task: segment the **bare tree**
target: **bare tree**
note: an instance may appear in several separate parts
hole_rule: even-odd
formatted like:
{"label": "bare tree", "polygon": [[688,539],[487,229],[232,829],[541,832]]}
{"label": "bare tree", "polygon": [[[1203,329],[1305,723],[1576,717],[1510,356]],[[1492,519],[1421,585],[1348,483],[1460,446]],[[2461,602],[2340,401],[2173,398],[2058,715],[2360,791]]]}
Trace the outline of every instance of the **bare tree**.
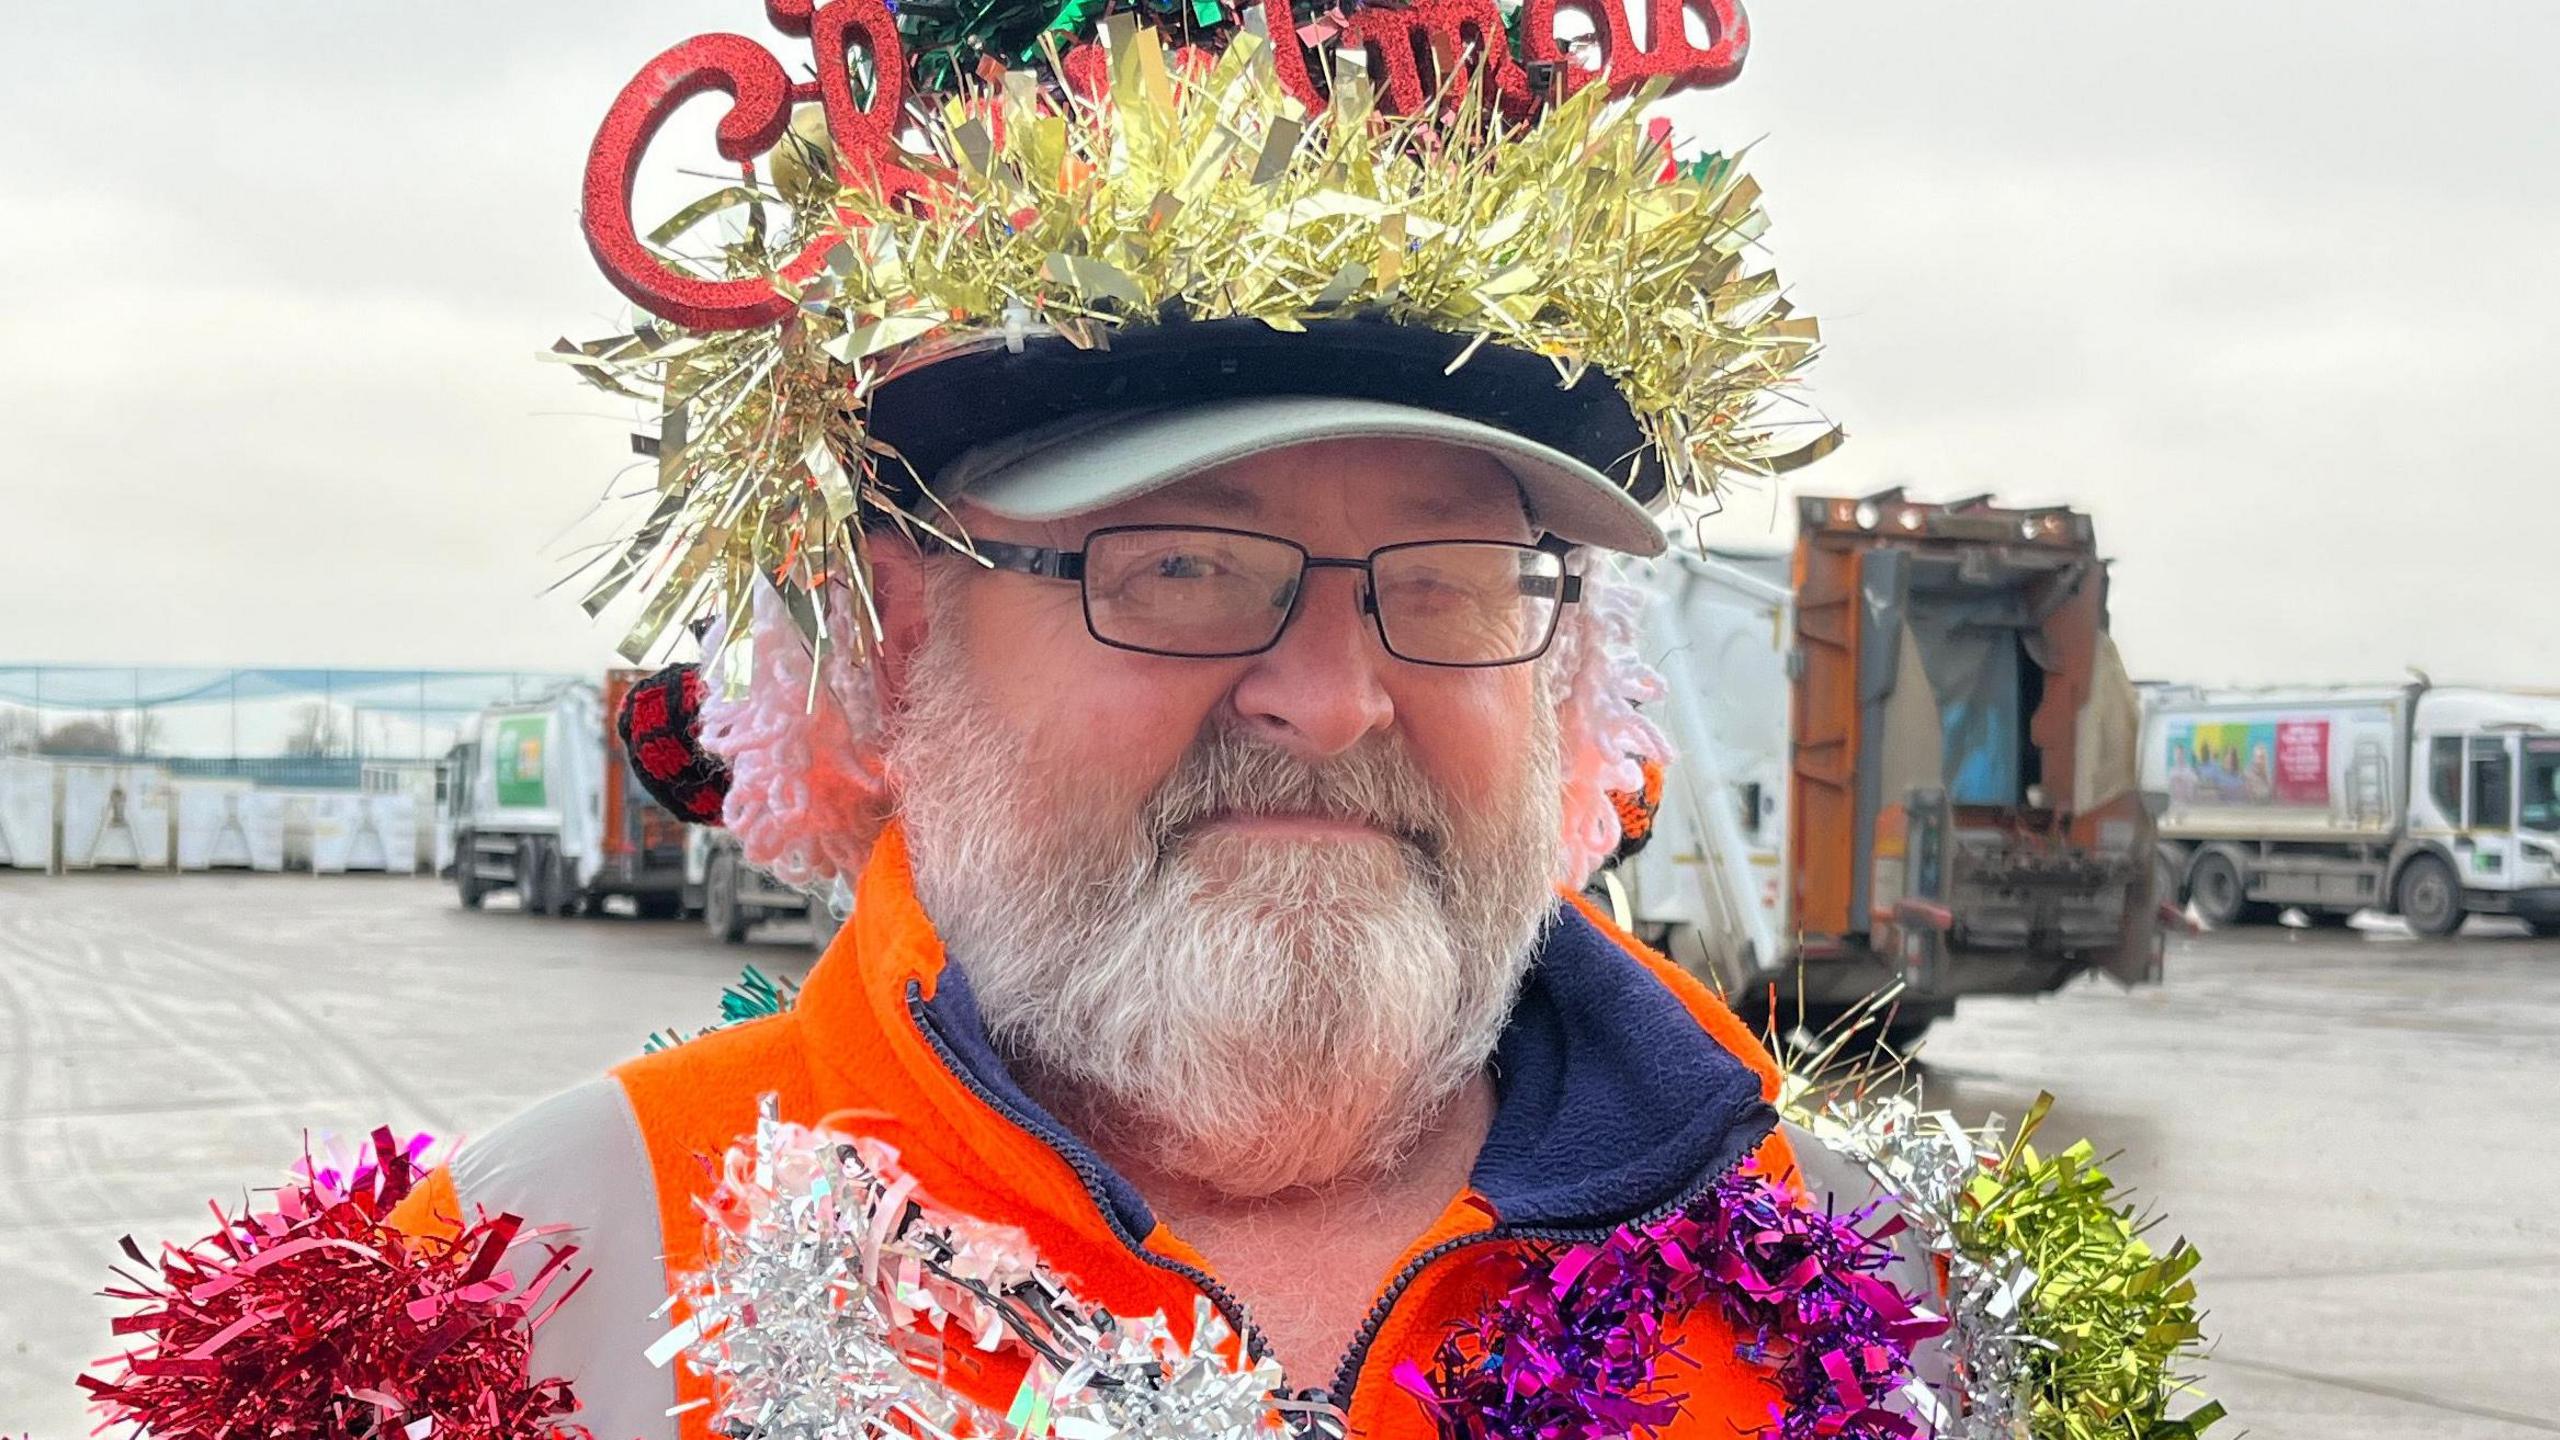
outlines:
{"label": "bare tree", "polygon": [[289,756],[304,758],[326,757],[336,753],[347,738],[342,718],[335,706],[321,701],[310,701],[296,708],[293,733],[286,739],[285,750]]}
{"label": "bare tree", "polygon": [[36,752],[44,734],[43,724],[37,713],[30,708],[13,705],[0,706],[0,754],[19,754]]}
{"label": "bare tree", "polygon": [[68,721],[47,730],[36,746],[38,753],[57,756],[113,756],[121,753],[121,740],[112,715],[103,714]]}
{"label": "bare tree", "polygon": [[128,738],[126,753],[137,756],[151,755],[157,751],[164,729],[162,717],[152,709],[144,708],[126,712],[126,731]]}

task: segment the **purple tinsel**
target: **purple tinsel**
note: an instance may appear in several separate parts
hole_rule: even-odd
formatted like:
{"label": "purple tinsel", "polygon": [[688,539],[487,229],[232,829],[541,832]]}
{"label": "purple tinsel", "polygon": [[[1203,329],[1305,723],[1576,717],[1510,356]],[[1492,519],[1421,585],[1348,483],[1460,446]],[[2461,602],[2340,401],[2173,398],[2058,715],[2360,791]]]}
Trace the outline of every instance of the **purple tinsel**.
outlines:
{"label": "purple tinsel", "polygon": [[1771,1440],[1912,1440],[1921,1429],[1885,1402],[1911,1381],[1911,1347],[1946,1327],[1878,1274],[1892,1259],[1899,1219],[1863,1231],[1873,1206],[1841,1215],[1814,1209],[1746,1164],[1684,1209],[1648,1226],[1623,1228],[1605,1240],[1512,1257],[1503,1291],[1442,1341],[1428,1375],[1409,1361],[1398,1368],[1397,1380],[1431,1406],[1448,1440],[1608,1440],[1660,1427],[1678,1415],[1681,1400],[1658,1384],[1657,1368],[1671,1345],[1665,1331],[1685,1313],[1712,1302],[1736,1329],[1744,1358],[1773,1369],[1780,1399],[1763,1434]]}

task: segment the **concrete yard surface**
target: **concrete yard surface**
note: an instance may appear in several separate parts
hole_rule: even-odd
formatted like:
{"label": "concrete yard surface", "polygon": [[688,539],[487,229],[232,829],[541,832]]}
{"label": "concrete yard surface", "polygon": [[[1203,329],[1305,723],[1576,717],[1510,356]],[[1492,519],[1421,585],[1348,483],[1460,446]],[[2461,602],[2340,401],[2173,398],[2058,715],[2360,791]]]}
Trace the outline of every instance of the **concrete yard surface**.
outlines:
{"label": "concrete yard surface", "polygon": [[2226,1433],[2311,1440],[2455,1440],[2560,1433],[2546,1380],[2560,1351],[2560,1160],[2560,945],[2478,922],[2458,941],[2418,941],[2390,926],[2360,931],[2246,929],[2174,941],[2164,986],[2128,994],[2092,982],[2040,1001],[1971,1003],[1927,1041],[1924,1070],[1931,1094],[1966,1115],[2019,1115],[2042,1086],[2061,1098],[2039,1142],[2052,1147],[2084,1135],[2122,1156],[2108,1168],[2166,1217],[2159,1238],[2182,1233],[2203,1252],[2199,1286],[2215,1348],[2202,1387],[2233,1412]]}
{"label": "concrete yard surface", "polygon": [[114,1348],[107,1326],[117,1308],[94,1294],[108,1280],[118,1238],[191,1241],[212,1224],[205,1202],[274,1184],[310,1135],[358,1140],[375,1125],[466,1137],[546,1094],[638,1053],[653,1030],[708,1026],[744,960],[800,974],[812,960],[803,922],[773,922],[748,946],[722,946],[694,923],[535,917],[494,899],[484,911],[463,911],[449,885],[388,876],[228,875],[0,875],[0,1435],[66,1440],[90,1429],[70,1377]]}
{"label": "concrete yard surface", "polygon": [[[2551,1131],[2560,1110],[2560,945],[2476,929],[2458,942],[2418,942],[2394,931],[2241,931],[2175,941],[2165,986],[2130,994],[2092,982],[2040,1000],[1972,1002],[1930,1036],[1920,1068],[1932,1098],[1969,1116],[2019,1114],[2042,1088],[2062,1097],[2042,1141],[2091,1137],[2122,1179],[2204,1252],[2201,1284],[2217,1349],[2202,1378],[2235,1418],[2215,1434],[2326,1440],[2478,1440],[2560,1432],[2546,1379],[2560,1346],[2560,1174]],[[193,1239],[210,1223],[204,1202],[273,1183],[309,1133],[354,1137],[379,1124],[467,1135],[638,1050],[651,1030],[707,1025],[743,961],[797,976],[811,960],[797,921],[743,948],[717,944],[697,924],[462,911],[445,885],[380,877],[0,875],[0,1434],[63,1440],[89,1429],[72,1376],[113,1347],[103,1286],[119,1238]]]}

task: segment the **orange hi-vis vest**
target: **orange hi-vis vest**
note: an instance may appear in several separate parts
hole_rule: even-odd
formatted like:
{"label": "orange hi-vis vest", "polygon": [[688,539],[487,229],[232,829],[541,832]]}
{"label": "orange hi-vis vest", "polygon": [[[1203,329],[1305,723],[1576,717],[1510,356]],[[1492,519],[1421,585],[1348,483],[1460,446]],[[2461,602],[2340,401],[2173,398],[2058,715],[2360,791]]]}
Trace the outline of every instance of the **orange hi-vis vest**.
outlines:
{"label": "orange hi-vis vest", "polygon": [[[1128,1317],[1162,1313],[1184,1328],[1205,1294],[1248,1336],[1252,1322],[1200,1254],[1152,1216],[1143,1196],[1031,1099],[997,1060],[966,984],[914,896],[904,839],[893,826],[882,838],[857,890],[854,912],[791,1008],[628,1063],[465,1144],[393,1217],[410,1232],[450,1231],[467,1206],[518,1214],[528,1226],[565,1226],[592,1278],[536,1339],[534,1370],[573,1381],[596,1440],[712,1440],[706,1382],[679,1361],[654,1365],[646,1352],[682,1315],[666,1298],[705,1258],[706,1227],[695,1203],[718,1183],[718,1157],[753,1131],[761,1096],[775,1096],[782,1119],[876,1133],[941,1210],[1019,1228],[1083,1301]],[[1504,1247],[1591,1238],[1682,1205],[1755,1153],[1770,1173],[1793,1176],[1795,1160],[1773,1125],[1777,1069],[1736,1018],[1695,980],[1610,927],[1579,901],[1561,905],[1494,1058],[1497,1113],[1468,1185],[1378,1284],[1369,1318],[1334,1374],[1289,1376],[1291,1393],[1341,1406],[1357,1440],[1426,1440],[1440,1432],[1429,1409],[1393,1377],[1400,1360],[1427,1368],[1443,1335],[1493,1300]],[[1766,1368],[1739,1357],[1735,1332],[1719,1313],[1674,1317],[1674,1341],[1659,1378],[1683,1407],[1664,1440],[1725,1440],[1767,1427],[1778,1395]],[[946,1382],[1001,1414],[1023,1369],[999,1352]]]}

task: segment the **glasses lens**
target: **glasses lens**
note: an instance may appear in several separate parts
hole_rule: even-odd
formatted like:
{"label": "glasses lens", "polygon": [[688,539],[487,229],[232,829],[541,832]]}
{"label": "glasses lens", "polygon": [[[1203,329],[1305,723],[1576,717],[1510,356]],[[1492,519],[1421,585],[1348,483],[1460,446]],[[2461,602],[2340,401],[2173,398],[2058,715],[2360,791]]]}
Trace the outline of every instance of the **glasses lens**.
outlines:
{"label": "glasses lens", "polygon": [[1286,621],[1302,569],[1303,553],[1285,542],[1267,537],[1194,529],[1142,528],[1096,532],[1085,543],[1085,607],[1093,634],[1110,644],[1172,656],[1209,657],[1253,653],[1271,644]]}
{"label": "glasses lens", "polygon": [[1436,542],[1390,548],[1374,556],[1373,582],[1380,623],[1389,650],[1406,659],[1431,664],[1473,666],[1511,663],[1530,658],[1544,650],[1554,631],[1562,601],[1564,570],[1561,556],[1528,547],[1497,543]]}

